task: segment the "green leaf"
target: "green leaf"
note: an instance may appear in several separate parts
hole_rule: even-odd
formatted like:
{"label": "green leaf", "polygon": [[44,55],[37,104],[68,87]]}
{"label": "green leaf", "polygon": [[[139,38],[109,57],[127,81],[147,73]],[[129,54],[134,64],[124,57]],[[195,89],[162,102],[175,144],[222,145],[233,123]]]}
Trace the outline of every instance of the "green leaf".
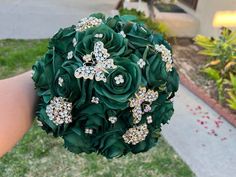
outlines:
{"label": "green leaf", "polygon": [[236,31],[233,31],[230,35],[229,33],[228,40],[226,42],[227,44],[231,44],[236,45]]}
{"label": "green leaf", "polygon": [[219,53],[217,53],[211,50],[203,50],[198,53],[200,54],[210,56],[215,57],[219,56]]}
{"label": "green leaf", "polygon": [[209,38],[202,35],[197,35],[194,39],[195,43],[200,46],[204,48],[214,47],[215,46],[212,40]]}
{"label": "green leaf", "polygon": [[234,76],[231,72],[230,75],[230,83],[235,91],[236,91],[236,75]]}
{"label": "green leaf", "polygon": [[202,71],[207,74],[210,78],[216,81],[221,79],[220,72],[215,69],[214,69],[210,67],[206,67],[208,68],[204,68]]}
{"label": "green leaf", "polygon": [[231,91],[229,92],[228,93],[228,94],[230,98],[228,99],[227,100],[228,104],[231,109],[236,110],[236,95]]}

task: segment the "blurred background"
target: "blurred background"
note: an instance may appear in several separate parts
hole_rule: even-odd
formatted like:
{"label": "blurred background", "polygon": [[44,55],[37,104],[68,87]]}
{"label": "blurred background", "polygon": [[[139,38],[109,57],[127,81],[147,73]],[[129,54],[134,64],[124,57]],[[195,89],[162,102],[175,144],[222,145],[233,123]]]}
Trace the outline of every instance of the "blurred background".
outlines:
{"label": "blurred background", "polygon": [[154,32],[164,36],[173,47],[174,64],[180,75],[180,88],[174,101],[175,113],[169,124],[164,126],[159,143],[148,152],[136,155],[130,155],[113,160],[109,160],[95,154],[84,154],[76,155],[69,152],[63,148],[63,141],[46,134],[36,123],[13,150],[0,159],[0,177],[44,176],[49,177],[53,176],[64,177],[92,176],[99,177],[137,177],[189,177],[193,176],[206,177],[233,177],[236,173],[236,150],[236,31],[236,0],[147,0],[130,1],[126,0],[94,0],[90,1],[80,0],[0,0],[0,80],[30,70],[35,61],[47,51],[48,39],[62,27],[66,27],[76,23],[82,18],[94,12],[103,12],[108,16],[118,15],[135,15],[140,23],[144,24]]}

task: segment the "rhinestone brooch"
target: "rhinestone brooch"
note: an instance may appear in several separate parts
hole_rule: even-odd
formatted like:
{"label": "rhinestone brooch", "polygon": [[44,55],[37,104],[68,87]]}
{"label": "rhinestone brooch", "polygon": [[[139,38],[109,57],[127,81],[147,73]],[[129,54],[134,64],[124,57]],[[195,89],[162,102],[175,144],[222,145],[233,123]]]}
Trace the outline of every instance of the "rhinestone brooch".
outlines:
{"label": "rhinestone brooch", "polygon": [[89,18],[84,18],[80,20],[76,26],[75,30],[79,32],[81,32],[85,31],[90,28],[93,27],[98,26],[102,23],[102,19],[99,19],[95,17],[87,17]]}
{"label": "rhinestone brooch", "polygon": [[158,92],[156,91],[150,90],[146,90],[146,88],[145,87],[141,87],[135,95],[135,98],[131,98],[130,101],[130,107],[134,109],[132,109],[133,122],[134,124],[138,124],[141,120],[144,113],[152,111],[151,110],[151,106],[152,102],[156,100],[158,97]]}
{"label": "rhinestone brooch", "polygon": [[142,141],[144,141],[149,132],[148,127],[147,129],[147,124],[141,124],[143,125],[133,127],[127,130],[125,134],[121,137],[124,139],[125,143],[135,145]]}
{"label": "rhinestone brooch", "polygon": [[141,69],[142,68],[146,65],[146,62],[141,58],[140,58],[137,63]]}
{"label": "rhinestone brooch", "polygon": [[[104,43],[100,41],[99,41],[95,43],[94,47],[94,51],[90,54],[85,55],[83,58],[84,62],[83,66],[80,67],[76,69],[74,74],[77,79],[81,78],[93,80],[95,78],[96,81],[101,81],[106,82],[107,80],[105,74],[106,72],[107,74],[109,69],[114,69],[117,67],[114,63],[113,59],[111,59],[109,58],[110,54],[108,53],[106,48],[104,48]],[[92,62],[92,66],[91,64]]]}
{"label": "rhinestone brooch", "polygon": [[166,70],[167,72],[172,71],[173,66],[172,62],[173,63],[171,51],[168,49],[162,44],[161,45],[157,44],[155,46],[155,50],[160,53],[161,53],[162,59],[165,63],[166,61]]}
{"label": "rhinestone brooch", "polygon": [[72,122],[72,117],[71,113],[72,107],[72,103],[68,102],[67,101],[65,98],[61,97],[54,97],[50,102],[50,103],[46,108],[46,114],[47,114],[49,118],[54,124],[59,125],[66,123],[67,124]]}

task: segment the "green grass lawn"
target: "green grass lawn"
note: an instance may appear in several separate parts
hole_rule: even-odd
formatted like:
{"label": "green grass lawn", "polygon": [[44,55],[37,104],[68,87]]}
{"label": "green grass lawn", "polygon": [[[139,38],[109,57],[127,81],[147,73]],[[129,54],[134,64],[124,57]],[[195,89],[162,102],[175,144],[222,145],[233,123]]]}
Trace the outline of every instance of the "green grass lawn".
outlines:
{"label": "green grass lawn", "polygon": [[[76,155],[71,153],[64,149],[62,140],[53,138],[52,135],[48,135],[35,124],[25,136],[21,142],[9,153],[0,159],[0,177],[18,177],[27,176],[34,177],[38,176],[43,177],[81,177],[79,176],[86,177],[117,177],[166,177],[190,177],[194,175],[188,167],[168,144],[163,138],[161,138],[159,144],[148,152],[136,155],[129,154],[127,156],[112,160],[108,160],[101,156],[94,154],[89,155],[85,154]],[[6,78],[31,69],[32,65],[38,57],[42,56],[47,49],[47,40],[0,40],[0,79]]]}

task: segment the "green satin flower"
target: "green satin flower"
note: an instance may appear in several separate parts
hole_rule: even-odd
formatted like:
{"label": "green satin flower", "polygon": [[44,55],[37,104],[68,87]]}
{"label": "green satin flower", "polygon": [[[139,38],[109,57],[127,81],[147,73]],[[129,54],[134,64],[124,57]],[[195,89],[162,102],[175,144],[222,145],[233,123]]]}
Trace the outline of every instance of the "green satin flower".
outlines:
{"label": "green satin flower", "polygon": [[[111,58],[115,56],[120,56],[124,55],[124,54],[127,49],[127,39],[125,39],[119,34],[115,32],[105,24],[102,24],[96,28],[91,28],[84,32],[77,33],[76,35],[76,39],[78,43],[75,50],[76,55],[75,57],[82,59],[84,55],[89,54],[93,51],[95,42],[100,41],[104,43],[104,47],[108,50],[108,54],[109,53]],[[101,34],[102,37],[96,37],[96,34]]]}
{"label": "green satin flower", "polygon": [[[128,58],[117,58],[115,59],[115,63],[117,66],[117,68],[109,73],[107,77],[107,82],[95,82],[94,89],[95,87],[96,94],[104,104],[108,107],[112,109],[124,109],[129,106],[128,105],[129,98],[134,94],[140,85],[141,83],[141,71],[137,64],[131,60],[137,56],[132,55]],[[119,82],[119,77],[123,78],[120,80],[124,82]]]}
{"label": "green satin flower", "polygon": [[75,30],[75,26],[74,25],[72,26],[64,29],[60,29],[51,39],[49,43],[49,48],[53,48],[62,55],[66,56],[65,55],[70,51],[73,50],[73,42],[72,42],[76,32]]}
{"label": "green satin flower", "polygon": [[152,34],[145,26],[141,24],[135,24],[137,23],[133,24],[131,29],[127,33],[127,38],[134,49],[138,48],[142,50],[143,47],[145,49],[146,47],[151,45]]}
{"label": "green satin flower", "polygon": [[57,95],[68,99],[73,102],[79,99],[83,93],[80,92],[83,90],[82,85],[79,80],[77,80],[74,76],[74,70],[83,64],[80,62],[70,60],[66,60],[58,70],[55,75],[54,83],[52,86],[52,88]]}
{"label": "green satin flower", "polygon": [[146,71],[146,75],[148,83],[154,87],[158,87],[166,83],[168,75],[168,72],[166,71],[165,64],[162,60],[160,55],[158,54],[154,54],[148,58],[148,62]]}

